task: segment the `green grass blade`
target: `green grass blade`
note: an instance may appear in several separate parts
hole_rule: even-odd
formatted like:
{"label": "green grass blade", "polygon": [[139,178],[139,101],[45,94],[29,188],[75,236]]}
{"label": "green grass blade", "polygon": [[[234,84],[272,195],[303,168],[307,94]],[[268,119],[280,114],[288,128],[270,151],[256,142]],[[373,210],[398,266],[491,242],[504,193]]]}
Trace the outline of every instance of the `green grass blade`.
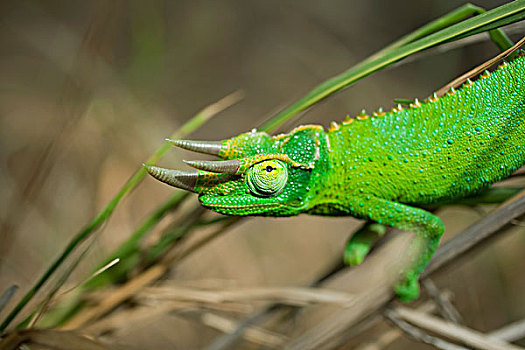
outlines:
{"label": "green grass blade", "polygon": [[[523,12],[524,11],[520,11],[511,15],[503,17],[474,29],[470,31],[468,31],[454,39],[457,40],[473,35],[487,31],[492,32],[496,28],[512,24],[513,23],[518,22],[525,19]],[[513,45],[512,43],[508,44],[506,43],[502,47],[506,49]]]}
{"label": "green grass blade", "polygon": [[[12,321],[34,296],[57,269],[75,249],[78,245],[86,239],[111,216],[114,210],[122,198],[141,182],[147,173],[142,166],[123,186],[117,194],[93,220],[73,238],[60,255],[44,273],[31,289],[29,290],[15,307],[7,316],[0,326],[0,332],[4,331]],[[175,139],[180,138],[192,132],[201,126],[219,111],[239,101],[242,97],[242,93],[236,92],[205,108],[187,122],[179,129],[169,137]],[[145,162],[148,164],[153,164],[161,158],[172,146],[170,143],[166,142]]]}
{"label": "green grass blade", "polygon": [[483,13],[485,12],[485,10],[472,4],[468,3],[429,23],[402,37],[398,40],[389,45],[370,56],[365,60],[374,60],[397,48],[405,45],[418,39],[422,38],[442,29],[450,26],[463,20],[472,15]]}
{"label": "green grass blade", "polygon": [[342,73],[324,82],[312,90],[303,97],[291,105],[261,127],[265,131],[272,131],[298,113],[308,108],[332,94],[351,85],[357,81],[376,71],[386,67],[404,58],[416,53],[443,43],[454,41],[467,36],[525,19],[525,0],[517,0],[446,28],[422,38],[391,50],[380,56],[373,56]]}
{"label": "green grass blade", "polygon": [[105,259],[106,263],[100,266],[105,265],[116,258],[120,259],[119,263],[111,268],[91,278],[82,286],[82,290],[56,308],[46,313],[43,325],[47,327],[55,327],[61,325],[83,309],[84,304],[80,296],[87,291],[124,282],[132,270],[141,270],[156,263],[182,238],[198,227],[213,225],[230,221],[234,217],[222,217],[210,219],[202,219],[202,215],[205,211],[203,207],[199,206],[174,222],[164,231],[161,238],[149,248],[143,249],[138,245],[140,238],[156,224],[165,213],[174,209],[174,205],[178,204],[190,194],[186,192],[179,192],[163,204],[149,217],[144,221],[130,238],[113,253],[110,257]]}
{"label": "green grass blade", "polygon": [[110,284],[119,282],[122,278],[128,274],[131,269],[135,267],[134,261],[141,255],[139,244],[143,237],[152,230],[159,221],[168,213],[176,209],[191,193],[184,191],[178,191],[172,197],[162,204],[148,217],[144,221],[122,245],[112,253],[100,264],[98,268],[102,267],[114,259],[119,258],[120,262],[117,266],[98,275],[87,282],[85,286],[89,289],[99,287]]}
{"label": "green grass blade", "polygon": [[[89,245],[80,253],[78,257],[74,259],[73,263],[67,266],[67,268],[60,277],[58,281],[48,293],[42,302],[37,306],[36,310],[21,323],[18,327],[22,326],[25,328],[33,328],[40,318],[45,311],[51,301],[57,294],[62,286],[64,285],[71,274],[81,262],[84,257],[87,253],[89,249]],[[91,241],[90,243],[90,244],[94,241]]]}

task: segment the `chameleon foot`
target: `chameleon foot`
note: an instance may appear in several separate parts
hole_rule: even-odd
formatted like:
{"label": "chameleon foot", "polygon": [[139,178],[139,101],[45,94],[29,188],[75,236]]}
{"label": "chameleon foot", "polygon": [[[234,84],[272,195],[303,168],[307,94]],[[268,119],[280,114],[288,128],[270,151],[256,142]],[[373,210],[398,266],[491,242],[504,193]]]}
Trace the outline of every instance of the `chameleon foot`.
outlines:
{"label": "chameleon foot", "polygon": [[405,279],[399,282],[394,286],[394,290],[399,299],[405,302],[409,302],[413,300],[418,298],[420,294],[420,288],[418,280],[416,276],[406,276]]}
{"label": "chameleon foot", "polygon": [[347,246],[344,253],[344,260],[345,264],[352,266],[360,265],[370,250],[370,245],[365,243],[359,242],[350,242]]}
{"label": "chameleon foot", "polygon": [[386,232],[387,228],[383,225],[375,223],[369,223],[353,235],[347,245],[344,254],[344,262],[351,266],[360,265],[371,249],[375,242],[379,240]]}

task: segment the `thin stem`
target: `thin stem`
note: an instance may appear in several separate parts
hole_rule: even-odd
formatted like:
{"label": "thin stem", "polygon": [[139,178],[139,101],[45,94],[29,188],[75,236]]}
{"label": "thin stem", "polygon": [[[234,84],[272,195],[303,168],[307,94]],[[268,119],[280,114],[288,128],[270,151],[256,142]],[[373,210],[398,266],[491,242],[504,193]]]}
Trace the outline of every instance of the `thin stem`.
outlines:
{"label": "thin stem", "polygon": [[523,349],[498,339],[492,338],[480,332],[466,327],[442,320],[436,317],[415,311],[405,307],[398,306],[393,310],[398,317],[419,327],[454,340],[459,341],[467,345],[477,349],[490,350],[516,350]]}
{"label": "thin stem", "polygon": [[[141,167],[123,186],[117,194],[95,218],[82,230],[74,237],[59,256],[44,273],[31,289],[29,290],[15,307],[7,316],[0,326],[0,332],[3,332],[12,321],[34,296],[58,268],[75,249],[78,245],[86,239],[111,216],[114,210],[122,198],[140,183],[147,173],[145,169]],[[242,93],[238,92],[234,92],[215,103],[210,105],[202,110],[196,115],[188,121],[178,130],[169,137],[176,139],[191,133],[202,125],[217,113],[239,101],[242,97]],[[148,164],[153,164],[157,161],[172,147],[170,143],[166,142],[145,162]]]}
{"label": "thin stem", "polygon": [[416,340],[428,344],[435,346],[437,349],[446,350],[467,350],[467,348],[448,342],[440,338],[435,337],[428,334],[424,332],[419,328],[414,327],[405,321],[401,319],[396,311],[391,309],[386,309],[383,315],[401,330]]}
{"label": "thin stem", "polygon": [[517,0],[446,28],[422,38],[391,50],[376,58],[365,60],[342,73],[322,83],[263,125],[262,130],[267,131],[275,130],[280,125],[298,113],[303,111],[332,94],[351,85],[357,81],[410,55],[443,43],[453,41],[483,31],[491,30],[496,28],[525,18],[525,0]]}
{"label": "thin stem", "polygon": [[[505,228],[509,227],[512,220],[525,215],[525,190],[509,200],[489,215],[468,228],[448,241],[439,248],[422,276],[423,278],[452,262],[456,263],[463,254],[477,246],[490,237],[503,233]],[[287,349],[309,349],[318,348],[329,340],[336,339],[361,321],[387,304],[393,297],[392,286],[381,282],[372,289],[357,296],[358,301],[351,307],[335,313],[320,322],[309,330],[304,331],[287,345]],[[352,275],[352,270],[343,273],[348,276]],[[393,239],[396,235],[390,235],[389,239]]]}

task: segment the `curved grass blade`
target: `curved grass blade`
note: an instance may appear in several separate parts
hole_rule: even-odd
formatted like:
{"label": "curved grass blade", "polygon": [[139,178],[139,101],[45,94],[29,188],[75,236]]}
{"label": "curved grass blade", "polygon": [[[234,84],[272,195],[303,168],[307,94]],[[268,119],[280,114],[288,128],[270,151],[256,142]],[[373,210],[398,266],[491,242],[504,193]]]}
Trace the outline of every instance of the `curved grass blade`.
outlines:
{"label": "curved grass blade", "polygon": [[[461,21],[472,15],[478,15],[486,12],[486,10],[470,3],[467,3],[439,18],[406,35],[367,58],[366,61],[371,61],[376,59],[397,48],[422,38]],[[497,29],[492,31],[489,33],[492,39],[502,51],[507,49],[512,46],[512,42],[508,38],[501,30]]]}
{"label": "curved grass blade", "polygon": [[151,231],[156,224],[168,213],[176,209],[190,194],[188,191],[177,191],[172,197],[162,204],[148,217],[141,224],[126,241],[99,265],[102,266],[115,259],[120,259],[121,263],[113,269],[104,272],[91,279],[85,286],[89,289],[113,283],[117,283],[135,267],[134,261],[138,259],[137,256],[141,254],[139,247],[139,243],[144,236]]}
{"label": "curved grass blade", "polygon": [[[140,167],[138,171],[126,182],[117,194],[95,218],[82,230],[73,238],[60,255],[44,273],[31,289],[29,290],[15,307],[8,315],[0,325],[0,332],[3,332],[12,321],[34,296],[57,269],[74,250],[82,242],[86,239],[111,216],[114,210],[122,198],[140,183],[147,173],[143,167]],[[235,92],[212,104],[202,110],[173,134],[169,138],[176,139],[183,137],[197,129],[213,116],[224,109],[238,102],[242,97],[242,92]],[[172,146],[169,142],[165,142],[146,162],[148,164],[153,164],[161,158]]]}
{"label": "curved grass blade", "polygon": [[489,30],[525,19],[525,0],[517,0],[481,14],[404,45],[390,50],[379,56],[373,55],[371,59],[365,60],[344,72],[322,83],[262,126],[261,130],[272,131],[298,113],[303,111],[332,94],[349,86],[361,79],[404,58],[416,53],[443,43],[454,41],[480,32]]}

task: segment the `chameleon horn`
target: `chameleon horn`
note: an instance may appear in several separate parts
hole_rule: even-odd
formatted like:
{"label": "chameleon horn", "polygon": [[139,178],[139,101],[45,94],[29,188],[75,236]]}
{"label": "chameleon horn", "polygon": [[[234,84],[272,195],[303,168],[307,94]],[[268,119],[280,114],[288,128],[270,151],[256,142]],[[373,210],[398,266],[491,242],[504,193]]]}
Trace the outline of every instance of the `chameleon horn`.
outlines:
{"label": "chameleon horn", "polygon": [[222,146],[222,141],[201,141],[181,140],[177,140],[165,139],[169,142],[178,147],[192,151],[206,154],[215,155],[217,156],[221,150]]}
{"label": "chameleon horn", "polygon": [[166,169],[154,166],[143,164],[143,165],[150,175],[160,181],[172,186],[193,192],[194,192],[195,185],[198,177],[198,171],[181,171],[169,169]]}
{"label": "chameleon horn", "polygon": [[194,168],[198,169],[217,173],[221,173],[236,174],[239,169],[240,165],[240,161],[235,159],[236,160],[216,161],[188,161],[184,160],[185,163]]}

